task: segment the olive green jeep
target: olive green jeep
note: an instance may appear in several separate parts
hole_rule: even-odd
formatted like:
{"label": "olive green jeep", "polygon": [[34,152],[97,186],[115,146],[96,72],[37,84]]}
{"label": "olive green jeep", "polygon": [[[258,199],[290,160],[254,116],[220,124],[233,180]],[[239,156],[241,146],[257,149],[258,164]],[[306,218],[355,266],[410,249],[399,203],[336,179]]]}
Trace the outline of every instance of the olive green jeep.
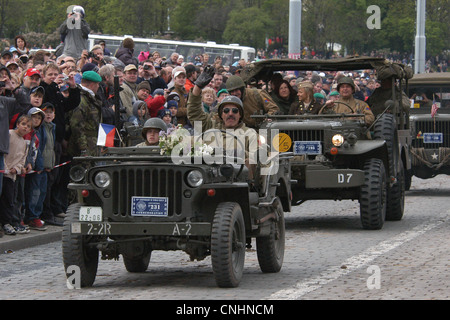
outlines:
{"label": "olive green jeep", "polygon": [[[350,199],[359,201],[361,222],[364,229],[381,229],[385,220],[401,220],[404,210],[405,182],[405,170],[410,170],[410,146],[411,140],[409,126],[408,113],[400,107],[402,96],[397,90],[392,90],[393,94],[383,103],[383,109],[376,116],[375,122],[369,127],[365,126],[364,115],[360,114],[277,115],[271,116],[259,115],[252,116],[261,120],[260,129],[267,129],[269,133],[277,129],[278,135],[269,137],[274,145],[278,144],[281,151],[292,152],[294,156],[291,160],[292,182],[292,205],[299,205],[308,200],[330,199],[335,200]],[[412,77],[412,71],[402,65],[389,63],[383,59],[366,57],[353,57],[331,60],[294,60],[290,59],[270,60],[253,63],[241,73],[244,81],[269,81],[275,71],[345,71],[373,69],[391,81],[392,88],[399,85],[401,90],[401,79]]]}
{"label": "olive green jeep", "polygon": [[211,255],[212,268],[217,285],[221,287],[235,287],[239,285],[243,272],[246,249],[251,246],[252,238],[256,238],[257,257],[261,270],[268,273],[280,271],[283,262],[285,234],[284,211],[290,211],[290,178],[289,153],[280,154],[257,163],[252,177],[243,160],[237,157],[223,156],[221,161],[209,164],[201,157],[189,156],[176,163],[171,155],[162,155],[159,147],[121,147],[109,149],[105,156],[74,158],[70,172],[71,180],[69,188],[78,192],[78,202],[70,205],[64,222],[62,242],[63,246],[63,260],[66,271],[71,266],[78,266],[81,274],[80,287],[92,286],[96,276],[99,259],[118,259],[121,255],[128,272],[146,272],[153,250],[183,250],[193,259],[201,260]]}
{"label": "olive green jeep", "polygon": [[411,121],[412,146],[411,150],[412,158],[411,170],[407,172],[408,177],[416,176],[422,179],[432,178],[439,174],[443,174],[450,175],[450,72],[434,73],[416,74],[413,78],[408,81],[408,96],[412,102],[410,121]]}

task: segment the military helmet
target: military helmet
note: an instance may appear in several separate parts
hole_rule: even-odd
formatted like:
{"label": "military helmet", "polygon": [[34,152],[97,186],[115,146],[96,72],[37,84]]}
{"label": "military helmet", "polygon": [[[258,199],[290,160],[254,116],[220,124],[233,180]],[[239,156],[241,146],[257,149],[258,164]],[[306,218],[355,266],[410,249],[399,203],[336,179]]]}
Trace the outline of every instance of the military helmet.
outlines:
{"label": "military helmet", "polygon": [[352,88],[354,93],[356,89],[355,86],[353,79],[350,77],[343,77],[338,80],[337,88],[338,92],[340,88],[340,85],[345,84],[349,84]]}
{"label": "military helmet", "polygon": [[228,91],[229,92],[238,89],[243,89],[245,88],[245,84],[243,80],[240,76],[234,75],[233,75],[229,77],[226,82],[226,88]]}
{"label": "military helmet", "polygon": [[238,97],[229,95],[231,96],[226,96],[218,106],[218,113],[220,118],[222,118],[222,116],[223,108],[228,104],[232,104],[238,107],[241,118],[242,120],[244,113],[244,109],[242,101]]}
{"label": "military helmet", "polygon": [[142,135],[145,140],[148,129],[153,129],[151,128],[159,129],[162,131],[167,132],[167,126],[164,121],[160,118],[158,118],[154,117],[156,118],[151,118],[147,120],[144,124],[142,131]]}

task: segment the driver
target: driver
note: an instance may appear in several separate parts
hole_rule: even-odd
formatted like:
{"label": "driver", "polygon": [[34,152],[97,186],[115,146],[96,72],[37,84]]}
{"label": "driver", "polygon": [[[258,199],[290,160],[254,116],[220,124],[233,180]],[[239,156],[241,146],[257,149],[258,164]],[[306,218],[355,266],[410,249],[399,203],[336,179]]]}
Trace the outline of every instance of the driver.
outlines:
{"label": "driver", "polygon": [[337,101],[329,100],[325,103],[325,108],[329,109],[332,108],[333,113],[358,114],[365,114],[365,122],[368,127],[374,122],[375,118],[368,104],[361,100],[356,99],[352,96],[355,92],[355,85],[351,77],[343,77],[338,81],[337,90],[339,93],[340,97]]}
{"label": "driver", "polygon": [[[238,97],[232,96],[226,96],[218,106],[218,118],[213,117],[211,114],[205,112],[202,103],[202,89],[209,84],[214,75],[214,68],[210,67],[206,67],[204,72],[198,77],[189,95],[187,106],[187,112],[188,118],[192,123],[195,121],[201,121],[202,125],[202,133],[210,129],[228,130],[233,129],[232,133],[238,137],[245,136],[245,156],[246,164],[249,164],[248,160],[250,156],[257,154],[258,144],[258,136],[255,130],[246,126],[243,121],[244,115],[244,110],[242,101]],[[227,138],[226,142],[235,140]]]}

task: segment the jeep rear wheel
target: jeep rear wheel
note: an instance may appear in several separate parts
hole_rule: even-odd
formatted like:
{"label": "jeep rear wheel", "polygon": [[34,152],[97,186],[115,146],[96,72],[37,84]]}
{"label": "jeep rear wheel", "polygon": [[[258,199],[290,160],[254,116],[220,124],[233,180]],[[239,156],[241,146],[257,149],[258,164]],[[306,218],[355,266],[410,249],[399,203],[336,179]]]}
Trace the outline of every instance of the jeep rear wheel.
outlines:
{"label": "jeep rear wheel", "polygon": [[238,203],[231,202],[225,202],[219,204],[215,212],[212,228],[211,243],[211,258],[213,271],[218,287],[237,287],[242,277],[245,259],[245,246],[246,242],[245,231],[245,226],[242,211]]}
{"label": "jeep rear wheel", "polygon": [[400,168],[397,174],[396,183],[392,187],[388,188],[388,193],[386,215],[386,221],[398,221],[402,219],[404,210],[405,192],[405,171],[401,159],[399,164]]}
{"label": "jeep rear wheel", "polygon": [[143,256],[140,257],[130,258],[123,256],[124,263],[125,267],[128,272],[137,273],[145,272],[148,268],[151,256],[151,251]]}
{"label": "jeep rear wheel", "polygon": [[364,186],[361,186],[360,203],[360,210],[361,222],[364,229],[373,230],[381,229],[384,223],[386,212],[387,189],[385,168],[382,161],[378,159],[367,159],[364,165],[365,181]]}
{"label": "jeep rear wheel", "polygon": [[71,227],[72,223],[78,221],[79,210],[81,206],[78,202],[70,205],[67,211],[67,215],[64,220],[62,235],[62,249],[63,261],[65,270],[71,266],[78,266],[80,269],[80,287],[89,287],[93,285],[96,275],[98,266],[99,254],[99,250],[94,246],[90,246],[88,242],[96,242],[93,237],[80,235],[71,233]]}
{"label": "jeep rear wheel", "polygon": [[283,209],[279,199],[275,200],[276,205],[274,208],[277,219],[272,221],[271,225],[270,236],[256,237],[256,244],[258,261],[262,272],[267,273],[275,273],[280,271],[284,260],[285,240],[285,222]]}

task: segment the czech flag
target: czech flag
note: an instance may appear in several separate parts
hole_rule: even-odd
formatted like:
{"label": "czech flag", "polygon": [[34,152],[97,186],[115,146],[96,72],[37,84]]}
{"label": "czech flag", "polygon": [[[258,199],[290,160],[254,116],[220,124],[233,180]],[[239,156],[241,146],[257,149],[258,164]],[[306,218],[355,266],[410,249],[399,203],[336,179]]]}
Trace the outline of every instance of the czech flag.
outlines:
{"label": "czech flag", "polygon": [[115,127],[115,126],[107,124],[100,123],[98,135],[98,139],[97,144],[99,146],[110,147],[114,147]]}

